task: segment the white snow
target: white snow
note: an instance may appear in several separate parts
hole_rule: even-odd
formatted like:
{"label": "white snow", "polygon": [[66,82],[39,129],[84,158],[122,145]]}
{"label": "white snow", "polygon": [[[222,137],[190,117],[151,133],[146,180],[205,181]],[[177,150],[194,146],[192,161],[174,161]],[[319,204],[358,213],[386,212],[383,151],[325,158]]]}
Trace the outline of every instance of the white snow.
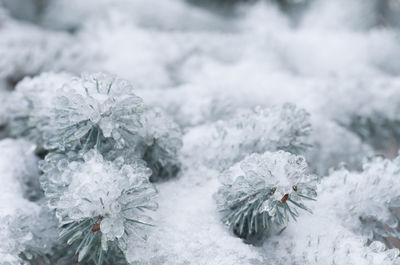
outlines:
{"label": "white snow", "polygon": [[[318,200],[310,205],[314,214],[303,214],[280,234],[267,240],[261,248],[247,245],[229,231],[221,221],[213,195],[221,185],[218,180],[219,171],[210,163],[222,164],[217,158],[221,147],[214,141],[217,124],[228,124],[241,109],[250,112],[256,105],[263,109],[289,102],[310,113],[311,132],[306,141],[314,146],[304,153],[311,168],[321,175],[328,175],[329,170],[345,164],[354,169],[361,169],[363,157],[371,155],[374,149],[349,129],[355,117],[385,120],[397,125],[400,115],[400,47],[399,28],[385,24],[389,21],[399,22],[400,2],[390,0],[387,21],[383,21],[378,6],[384,0],[312,0],[296,19],[292,19],[275,5],[267,1],[240,5],[230,13],[223,14],[193,5],[183,0],[52,0],[34,25],[13,18],[2,9],[0,0],[0,125],[10,118],[9,102],[18,107],[17,100],[6,102],[9,96],[23,90],[26,81],[21,82],[13,93],[13,83],[26,76],[37,76],[46,71],[67,71],[77,75],[83,72],[107,72],[132,82],[134,93],[143,98],[144,102],[167,112],[183,131],[182,169],[177,179],[157,183],[159,209],[153,215],[156,226],[149,230],[147,244],[141,244],[132,238],[128,245],[127,259],[134,264],[198,265],[281,264],[395,264],[396,249],[388,252],[376,242],[368,248],[365,236],[346,221],[342,212],[352,205],[350,190],[341,188],[334,174],[342,174],[340,170],[325,177],[320,185]],[[29,214],[39,210],[39,205],[25,199],[27,179],[37,176],[37,157],[33,154],[34,146],[22,140],[5,139],[0,141],[0,217]],[[395,188],[397,173],[394,169],[380,189],[374,189],[361,173],[350,173],[369,193],[360,193],[360,199],[383,202],[385,189]],[[236,158],[236,152],[228,153],[231,147],[237,148],[250,133],[241,130],[228,139],[222,151]],[[255,142],[265,134],[273,132],[276,139],[282,134],[260,125]],[[362,205],[351,212],[352,216],[368,215],[369,205]],[[373,209],[388,219],[387,209],[380,204]],[[61,81],[56,78],[47,89],[54,92]],[[0,235],[0,240],[12,236],[7,231]],[[372,181],[377,172],[366,170]],[[59,78],[63,81],[70,74],[61,74]],[[2,250],[12,247],[0,245],[0,259]],[[42,103],[46,107],[46,98],[39,98]],[[337,200],[346,205],[336,205]],[[0,137],[7,135],[0,130]],[[105,106],[99,101],[99,109]]]}
{"label": "white snow", "polygon": [[30,179],[36,179],[38,174],[37,163],[37,158],[33,152],[35,147],[31,144],[23,140],[18,140],[6,139],[0,141],[0,200],[1,204],[0,211],[0,216],[3,217],[8,215],[12,215],[19,211],[27,213],[32,212],[38,209],[38,206],[34,203],[24,198],[25,194],[24,193],[26,188],[23,183],[27,183]]}
{"label": "white snow", "polygon": [[[127,255],[129,261],[133,261],[139,264],[166,264],[170,265],[177,264],[232,264],[262,264],[265,258],[258,249],[245,244],[240,239],[233,236],[220,220],[213,197],[219,186],[216,180],[217,172],[208,170],[204,168],[184,172],[186,177],[158,185],[159,195],[159,209],[156,213],[155,219],[158,225],[150,231],[148,243],[139,247],[136,242],[132,242],[132,246]],[[197,180],[199,173],[202,179]]]}

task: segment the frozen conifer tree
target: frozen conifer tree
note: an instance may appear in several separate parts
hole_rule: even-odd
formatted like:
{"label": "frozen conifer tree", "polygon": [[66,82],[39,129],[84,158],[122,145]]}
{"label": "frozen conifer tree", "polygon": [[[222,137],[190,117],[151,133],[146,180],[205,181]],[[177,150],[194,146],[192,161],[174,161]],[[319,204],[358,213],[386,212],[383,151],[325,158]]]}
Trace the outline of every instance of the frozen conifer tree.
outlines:
{"label": "frozen conifer tree", "polygon": [[239,163],[222,173],[221,180],[223,185],[216,195],[218,206],[223,216],[222,220],[230,227],[237,236],[244,238],[247,242],[255,244],[262,242],[268,236],[278,233],[286,227],[290,217],[295,220],[298,215],[297,209],[301,209],[311,211],[303,203],[304,200],[314,200],[316,196],[316,177],[308,173],[307,164],[304,157],[293,155],[283,151],[279,151],[274,153],[266,152],[263,154],[252,154]]}

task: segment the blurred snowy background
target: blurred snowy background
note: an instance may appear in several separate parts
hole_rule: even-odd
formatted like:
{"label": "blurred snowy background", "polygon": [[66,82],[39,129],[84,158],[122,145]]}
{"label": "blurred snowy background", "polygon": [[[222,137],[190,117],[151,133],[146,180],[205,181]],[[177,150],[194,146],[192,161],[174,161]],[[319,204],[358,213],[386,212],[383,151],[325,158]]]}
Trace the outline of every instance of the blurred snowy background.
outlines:
{"label": "blurred snowy background", "polygon": [[[314,215],[304,214],[280,235],[269,240],[261,248],[247,245],[231,234],[220,221],[213,196],[220,185],[218,181],[219,170],[209,165],[224,149],[214,144],[216,131],[222,120],[227,124],[245,109],[275,107],[290,102],[309,113],[312,131],[307,140],[312,147],[303,153],[313,171],[322,176],[330,175],[330,168],[346,168],[360,171],[363,158],[379,154],[389,158],[395,158],[399,148],[400,130],[400,0],[282,0],[278,1],[196,0],[0,0],[0,138],[10,137],[8,124],[10,108],[18,108],[18,102],[10,100],[24,81],[50,71],[76,75],[86,72],[106,72],[131,81],[137,95],[148,104],[163,109],[178,123],[183,133],[183,148],[181,154],[183,169],[177,179],[158,184],[160,206],[154,218],[158,224],[149,235],[148,245],[141,247],[132,247],[127,254],[128,261],[137,264],[386,264],[378,253],[371,258],[363,242],[364,236],[338,214],[348,206],[333,204],[343,198],[343,194],[332,192],[332,187],[341,186],[330,179],[321,184],[319,201],[313,205]],[[37,159],[28,143],[4,138],[0,143],[0,191],[0,215],[4,216],[17,211],[29,211],[36,206],[22,196],[23,191],[13,183],[34,170]],[[257,128],[259,134],[274,133],[270,128]],[[232,136],[233,142],[248,135]],[[278,136],[289,128],[277,128]]]}

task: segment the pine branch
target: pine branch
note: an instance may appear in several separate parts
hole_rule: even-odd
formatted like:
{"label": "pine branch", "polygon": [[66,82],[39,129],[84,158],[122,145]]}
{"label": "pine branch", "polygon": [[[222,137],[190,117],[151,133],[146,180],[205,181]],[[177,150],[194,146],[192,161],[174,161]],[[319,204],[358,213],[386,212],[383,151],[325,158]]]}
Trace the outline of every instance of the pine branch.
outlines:
{"label": "pine branch", "polygon": [[229,226],[237,236],[243,238],[246,242],[257,245],[261,243],[267,237],[280,231],[286,227],[290,216],[295,220],[298,215],[297,208],[311,212],[312,211],[301,202],[304,200],[314,200],[317,194],[315,185],[316,177],[307,173],[307,165],[303,157],[294,155],[281,151],[275,153],[253,154],[223,173],[221,177],[223,184],[216,195],[219,210],[222,214],[222,221]]}
{"label": "pine branch", "polygon": [[205,155],[199,154],[204,164],[222,170],[226,169],[240,161],[249,154],[254,153],[262,153],[268,151],[284,150],[293,153],[301,153],[310,147],[308,136],[311,132],[311,126],[308,113],[303,109],[297,108],[295,105],[287,103],[269,108],[264,108],[258,107],[251,110],[241,110],[231,119],[224,121],[218,121],[210,126],[206,126],[207,131],[200,132],[206,135],[204,140],[189,150],[193,152],[198,149],[206,149]]}
{"label": "pine branch", "polygon": [[44,173],[41,180],[50,208],[55,210],[60,223],[60,239],[74,247],[79,262],[85,259],[93,259],[93,253],[97,253],[98,262],[95,264],[101,264],[106,258],[110,259],[114,254],[109,249],[118,249],[124,253],[126,251],[128,238],[135,237],[142,241],[146,241],[145,227],[153,224],[151,218],[145,214],[148,210],[153,211],[157,208],[157,204],[153,201],[156,191],[148,179],[152,171],[146,167],[144,162],[138,161],[134,164],[129,165],[123,164],[119,165],[105,160],[97,151],[91,150],[81,158],[77,155],[67,159],[67,155],[60,153],[50,153],[40,166]]}
{"label": "pine branch", "polygon": [[350,172],[345,169],[341,169],[334,172],[329,177],[331,180],[324,185],[327,190],[331,190],[332,196],[343,198],[335,205],[338,211],[348,212],[347,218],[345,219],[349,226],[366,236],[370,241],[377,240],[386,243],[389,247],[393,247],[392,243],[386,239],[389,237],[400,239],[400,215],[398,211],[400,207],[400,188],[397,179],[400,169],[400,158],[398,157],[392,161],[379,157],[375,157],[364,163],[362,172]]}

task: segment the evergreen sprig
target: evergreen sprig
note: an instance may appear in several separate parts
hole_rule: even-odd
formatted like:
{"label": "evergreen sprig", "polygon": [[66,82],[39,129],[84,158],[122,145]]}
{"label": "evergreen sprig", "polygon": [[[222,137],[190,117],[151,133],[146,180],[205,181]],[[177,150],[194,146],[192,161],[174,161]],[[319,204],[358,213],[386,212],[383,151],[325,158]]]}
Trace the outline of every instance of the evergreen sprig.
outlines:
{"label": "evergreen sprig", "polygon": [[363,172],[352,172],[343,168],[332,173],[326,187],[324,192],[328,192],[337,197],[346,198],[339,201],[336,205],[338,212],[345,212],[349,213],[343,217],[347,224],[355,230],[360,232],[370,240],[378,240],[391,247],[395,247],[392,241],[388,240],[389,237],[400,239],[400,214],[398,210],[400,206],[400,189],[398,180],[398,176],[400,172],[400,156],[393,161],[380,157],[374,157],[364,162]]}
{"label": "evergreen sprig", "polygon": [[[51,151],[61,151],[66,153],[70,151],[84,153],[94,148],[98,150],[106,160],[112,161],[120,157],[124,158],[125,163],[134,163],[138,159],[144,159],[153,172],[150,180],[155,181],[176,176],[180,168],[178,153],[182,146],[182,135],[180,129],[173,120],[166,115],[161,109],[145,106],[142,99],[134,94],[131,85],[126,81],[111,75],[101,73],[93,74],[83,74],[80,78],[61,73],[46,73],[34,78],[27,78],[19,84],[9,107],[11,114],[9,125],[12,134],[19,137],[25,137],[35,142],[39,149],[45,149]],[[22,102],[22,108],[18,107],[18,102]]]}
{"label": "evergreen sprig", "polygon": [[115,148],[120,149],[125,146],[131,144],[131,136],[136,134],[141,125],[139,122],[141,113],[143,112],[143,102],[141,98],[132,93],[133,89],[127,81],[119,79],[111,75],[99,73],[97,74],[83,74],[81,78],[74,78],[56,91],[57,96],[54,101],[53,105],[45,112],[39,112],[37,127],[40,126],[46,139],[45,144],[45,149],[70,149],[82,145],[83,149],[97,144],[98,149],[104,138],[112,138],[115,142]]}
{"label": "evergreen sprig", "polygon": [[249,154],[254,153],[262,153],[268,151],[284,150],[293,153],[300,153],[310,147],[308,137],[311,132],[311,126],[308,113],[303,109],[299,108],[292,104],[286,102],[286,104],[265,108],[258,107],[250,110],[241,110],[231,119],[224,121],[219,121],[212,125],[211,132],[208,132],[209,138],[205,140],[205,145],[208,151],[205,154],[204,160],[207,165],[211,165],[219,169],[226,169],[240,161]]}
{"label": "evergreen sprig", "polygon": [[274,233],[278,232],[286,227],[290,216],[295,220],[298,215],[297,208],[311,212],[310,208],[303,204],[303,200],[314,200],[316,196],[315,176],[311,175],[307,172],[307,165],[303,157],[294,155],[283,151],[279,151],[274,153],[267,152],[263,154],[253,154],[223,173],[221,177],[223,184],[216,195],[218,207],[222,214],[222,219],[233,231],[238,236],[242,238],[248,243],[257,244],[261,243],[264,239]]}
{"label": "evergreen sprig", "polygon": [[50,153],[39,167],[45,172],[40,179],[50,206],[55,211],[60,223],[60,237],[69,245],[73,245],[79,262],[88,256],[92,260],[96,256],[97,264],[102,264],[105,258],[114,255],[107,255],[109,249],[118,249],[124,253],[127,247],[128,237],[134,237],[141,240],[147,240],[143,226],[152,225],[151,219],[145,212],[157,209],[157,203],[153,200],[156,194],[156,190],[149,181],[151,170],[145,166],[144,162],[137,161],[135,164],[125,165],[122,160],[118,160],[119,164],[115,162],[105,161],[97,151],[91,150],[82,157],[76,156],[74,160],[61,153]]}
{"label": "evergreen sprig", "polygon": [[143,153],[141,156],[146,162],[148,166],[152,170],[151,181],[164,180],[176,176],[180,170],[181,164],[178,159],[178,154],[183,145],[182,140],[182,134],[178,126],[173,120],[163,113],[162,109],[154,108],[147,108],[140,119],[143,126],[139,132],[140,137],[141,135],[141,141],[144,145]]}
{"label": "evergreen sprig", "polygon": [[50,73],[44,73],[33,78],[27,77],[17,84],[14,92],[9,98],[7,106],[9,114],[8,128],[12,136],[17,137],[24,137],[37,144],[38,148],[43,148],[44,140],[42,131],[37,124],[40,120],[43,113],[47,114],[48,110],[54,105],[54,101],[57,89],[61,87],[73,77],[69,74],[65,73]]}
{"label": "evergreen sprig", "polygon": [[150,182],[171,177],[176,175],[180,167],[178,152],[182,145],[180,130],[177,125],[160,110],[144,106],[142,99],[135,95],[132,88],[128,82],[106,74],[87,74],[74,78],[65,74],[52,74],[48,73],[32,79],[27,79],[19,85],[14,100],[20,100],[25,104],[23,109],[10,108],[13,114],[10,120],[12,131],[15,135],[33,140],[48,153],[39,166],[43,173],[40,180],[49,208],[54,210],[59,221],[60,239],[73,247],[65,252],[71,257],[76,256],[78,262],[93,262],[97,264],[122,264],[126,262],[124,257],[127,247],[128,236],[146,240],[146,231],[143,226],[152,225],[151,218],[145,213],[149,210],[153,211],[158,207],[154,200],[156,191]]}

